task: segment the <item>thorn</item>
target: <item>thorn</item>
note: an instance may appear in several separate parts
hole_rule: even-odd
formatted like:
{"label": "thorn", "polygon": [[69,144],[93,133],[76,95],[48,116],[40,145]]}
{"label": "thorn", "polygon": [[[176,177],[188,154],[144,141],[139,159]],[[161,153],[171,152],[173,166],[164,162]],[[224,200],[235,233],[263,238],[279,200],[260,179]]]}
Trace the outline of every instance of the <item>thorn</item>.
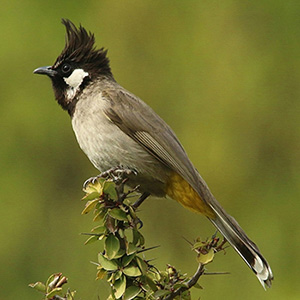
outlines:
{"label": "thorn", "polygon": [[232,273],[229,272],[207,272],[203,273],[203,275],[227,275]]}
{"label": "thorn", "polygon": [[188,240],[188,239],[183,236],[182,237],[189,245],[193,246],[193,243]]}
{"label": "thorn", "polygon": [[139,251],[136,252],[139,253],[140,253],[155,249],[161,247],[160,245],[156,246],[155,246],[143,249]]}

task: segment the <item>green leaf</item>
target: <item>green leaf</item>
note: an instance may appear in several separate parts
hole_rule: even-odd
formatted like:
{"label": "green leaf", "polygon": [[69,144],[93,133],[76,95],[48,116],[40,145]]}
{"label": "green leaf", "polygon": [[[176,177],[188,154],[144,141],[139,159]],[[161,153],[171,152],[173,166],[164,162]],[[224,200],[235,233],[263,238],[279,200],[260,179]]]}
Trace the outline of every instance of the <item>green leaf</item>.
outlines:
{"label": "green leaf", "polygon": [[95,206],[99,200],[97,199],[89,201],[86,204],[84,209],[81,214],[86,214],[90,212]]}
{"label": "green leaf", "polygon": [[116,280],[114,284],[115,293],[114,294],[117,300],[118,299],[124,294],[126,287],[126,277],[124,275],[119,278],[121,279]]}
{"label": "green leaf", "polygon": [[176,290],[182,287],[188,288],[187,284],[184,282],[178,282],[180,283],[175,283],[173,286],[174,290]]}
{"label": "green leaf", "polygon": [[165,296],[171,293],[171,291],[165,290],[157,290],[154,294],[153,296],[156,298]]}
{"label": "green leaf", "polygon": [[99,236],[93,236],[95,235],[91,236],[86,240],[84,244],[87,245],[97,241],[99,238]]}
{"label": "green leaf", "polygon": [[122,266],[125,267],[131,263],[131,262],[135,257],[136,256],[135,253],[130,255],[125,255],[122,259]]}
{"label": "green leaf", "polygon": [[199,253],[199,254],[197,258],[197,261],[200,263],[205,264],[203,265],[207,264],[213,260],[215,253],[213,248],[212,248],[208,251],[209,252],[205,254]]}
{"label": "green leaf", "polygon": [[152,278],[154,280],[159,282],[160,281],[161,281],[163,276],[160,271],[157,270],[152,268],[150,273],[149,274],[150,278]]}
{"label": "green leaf", "polygon": [[111,181],[105,181],[103,188],[103,193],[107,194],[112,200],[117,200],[118,198],[118,196],[115,188],[115,184]]}
{"label": "green leaf", "polygon": [[131,207],[132,204],[134,203],[131,197],[129,198],[125,198],[123,202],[125,205]]}
{"label": "green leaf", "polygon": [[62,293],[62,289],[60,286],[59,288],[55,288],[48,293],[46,295],[47,299],[50,299],[54,296],[63,294]]}
{"label": "green leaf", "polygon": [[101,267],[102,268],[98,269],[97,273],[96,280],[103,279],[107,273],[108,272]]}
{"label": "green leaf", "polygon": [[136,229],[134,229],[132,230],[133,234],[133,244],[137,245],[139,241],[141,233],[140,235],[140,232]]}
{"label": "green leaf", "polygon": [[130,255],[137,252],[137,248],[136,245],[135,245],[132,243],[128,243],[126,251],[127,255]]}
{"label": "green leaf", "polygon": [[112,272],[108,274],[107,278],[107,282],[111,283],[111,288],[113,283],[114,283],[115,279],[115,274],[116,273]]}
{"label": "green leaf", "polygon": [[143,235],[141,234],[140,233],[139,246],[143,246],[145,243],[145,239]]}
{"label": "green leaf", "polygon": [[145,281],[147,284],[151,289],[151,290],[155,292],[156,290],[157,292],[157,287],[156,283],[152,280],[153,279],[149,277],[151,276],[145,276],[144,279],[145,277]]}
{"label": "green leaf", "polygon": [[97,213],[93,219],[94,222],[101,221],[103,220],[107,213],[105,210],[102,210],[98,213]]}
{"label": "green leaf", "polygon": [[136,286],[131,286],[127,288],[124,295],[124,300],[129,300],[133,299],[140,293],[141,289],[140,287]]}
{"label": "green leaf", "polygon": [[118,208],[115,208],[110,210],[109,209],[108,213],[112,218],[122,221],[126,221],[128,220],[127,217],[126,213],[122,210]]}
{"label": "green leaf", "polygon": [[87,194],[81,199],[86,201],[90,200],[93,200],[97,198],[98,199],[100,195],[99,192],[95,191],[89,194]]}
{"label": "green leaf", "polygon": [[38,291],[40,292],[44,292],[45,294],[46,290],[46,287],[44,283],[40,282],[36,282],[36,283],[29,284],[29,287],[33,288]]}
{"label": "green leaf", "polygon": [[115,280],[117,280],[124,274],[119,270],[115,272]]}
{"label": "green leaf", "polygon": [[115,235],[111,234],[106,238],[104,246],[105,250],[105,254],[106,256],[109,260],[113,259],[118,252],[120,248],[120,242],[118,238]]}
{"label": "green leaf", "polygon": [[110,294],[106,300],[115,300],[115,297],[111,295]]}
{"label": "green leaf", "polygon": [[134,219],[138,218],[137,217],[135,210],[131,207],[133,206],[129,206],[129,212],[132,218]]}
{"label": "green leaf", "polygon": [[148,270],[148,266],[144,260],[137,256],[136,259],[137,264],[143,274],[146,274]]}
{"label": "green leaf", "polygon": [[102,233],[106,233],[106,227],[102,225],[101,225],[94,227],[91,231],[96,233],[98,234]]}
{"label": "green leaf", "polygon": [[132,264],[130,264],[126,267],[123,269],[123,273],[128,276],[131,277],[137,277],[142,275],[142,274],[139,268],[131,263]]}
{"label": "green leaf", "polygon": [[102,268],[108,271],[114,271],[118,269],[118,265],[114,260],[110,260],[104,257],[102,253],[99,253],[98,256],[98,260],[99,264],[103,267]]}
{"label": "green leaf", "polygon": [[114,258],[116,259],[121,257],[125,255],[125,250],[121,248],[120,248],[118,252],[115,256]]}
{"label": "green leaf", "polygon": [[132,230],[133,234],[133,244],[134,244],[138,246],[143,246],[145,242],[145,240],[143,236],[137,229],[134,229]]}

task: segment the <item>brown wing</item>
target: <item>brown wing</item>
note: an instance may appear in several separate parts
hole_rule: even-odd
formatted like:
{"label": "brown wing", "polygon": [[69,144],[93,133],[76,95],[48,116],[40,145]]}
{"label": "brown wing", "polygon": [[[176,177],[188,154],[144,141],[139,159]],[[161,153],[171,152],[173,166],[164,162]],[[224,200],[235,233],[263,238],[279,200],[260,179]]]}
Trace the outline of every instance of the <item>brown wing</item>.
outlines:
{"label": "brown wing", "polygon": [[107,108],[104,112],[108,118],[124,132],[142,146],[150,153],[168,167],[178,173],[193,186],[197,185],[197,181],[199,181],[199,175],[190,161],[185,151],[172,130],[153,110],[138,98],[123,89],[115,90],[105,90],[101,95],[110,102],[109,108]]}

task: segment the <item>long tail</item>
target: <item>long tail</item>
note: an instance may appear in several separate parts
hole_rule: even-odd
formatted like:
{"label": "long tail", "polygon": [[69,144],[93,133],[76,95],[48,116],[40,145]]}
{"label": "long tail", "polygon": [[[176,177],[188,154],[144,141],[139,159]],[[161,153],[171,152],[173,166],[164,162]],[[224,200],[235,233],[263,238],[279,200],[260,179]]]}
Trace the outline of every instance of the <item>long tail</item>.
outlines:
{"label": "long tail", "polygon": [[270,287],[273,279],[273,275],[270,266],[264,257],[263,257],[255,243],[250,240],[234,218],[229,215],[225,211],[214,197],[205,182],[201,177],[200,174],[195,172],[195,178],[189,178],[189,182],[182,178],[179,174],[174,172],[167,186],[167,195],[181,203],[185,207],[191,210],[202,214],[208,217],[208,218],[249,266],[255,274],[262,285],[265,289],[265,285]]}
{"label": "long tail", "polygon": [[265,289],[265,285],[270,288],[273,279],[273,275],[270,267],[268,263],[264,257],[263,257],[255,243],[250,240],[234,218],[227,214],[221,206],[217,203],[213,203],[211,206],[217,217],[213,219],[209,218],[209,219],[214,225],[222,234],[226,239],[242,258],[255,274],[262,285]]}

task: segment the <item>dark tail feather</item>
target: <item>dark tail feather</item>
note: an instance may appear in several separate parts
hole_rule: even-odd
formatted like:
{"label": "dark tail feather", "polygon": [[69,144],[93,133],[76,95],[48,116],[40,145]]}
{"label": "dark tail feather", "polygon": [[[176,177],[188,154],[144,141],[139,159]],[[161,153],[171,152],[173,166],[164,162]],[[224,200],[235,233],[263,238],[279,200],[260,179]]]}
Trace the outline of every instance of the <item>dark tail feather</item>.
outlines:
{"label": "dark tail feather", "polygon": [[253,271],[264,288],[266,284],[270,288],[273,279],[273,275],[270,267],[268,263],[264,257],[263,257],[258,248],[247,236],[246,234],[233,217],[229,216],[224,210],[224,209],[217,204],[215,205],[210,205],[214,211],[216,215],[215,219],[209,219],[220,232],[243,259],[246,263]]}

